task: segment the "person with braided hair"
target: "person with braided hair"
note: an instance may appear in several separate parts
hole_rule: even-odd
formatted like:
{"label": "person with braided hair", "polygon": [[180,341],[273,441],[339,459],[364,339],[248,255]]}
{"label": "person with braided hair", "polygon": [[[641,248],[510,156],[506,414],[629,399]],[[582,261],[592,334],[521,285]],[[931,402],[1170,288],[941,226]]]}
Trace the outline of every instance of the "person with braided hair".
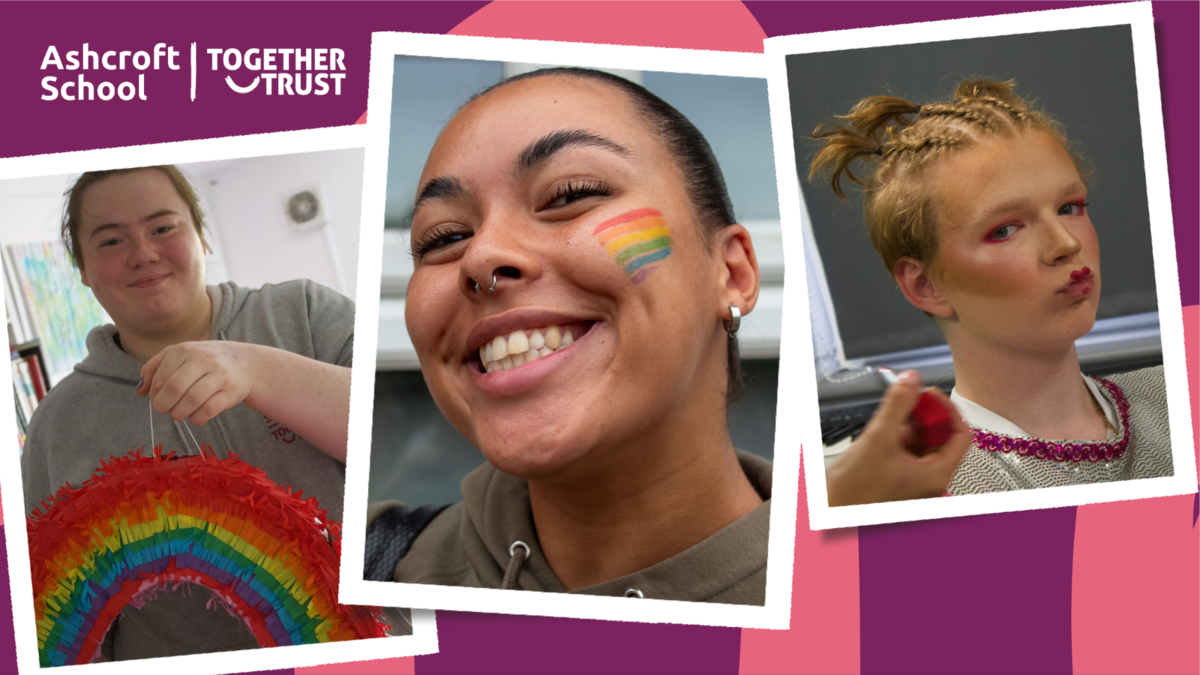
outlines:
{"label": "person with braided hair", "polygon": [[1074,341],[1090,331],[1095,321],[1101,283],[1099,242],[1088,211],[1088,166],[1067,138],[1061,124],[1017,95],[1014,82],[971,80],[959,84],[951,101],[920,105],[890,95],[864,98],[837,124],[820,125],[812,135],[823,143],[812,162],[809,180],[826,175],[834,192],[844,200],[843,177],[862,186],[865,218],[870,240],[907,300],[934,320],[950,345],[957,383],[950,399],[965,422],[941,447],[913,450],[908,416],[917,400],[920,377],[911,371],[889,393],[866,431],[826,473],[831,506],[955,494],[977,493],[1169,476],[1173,471],[1162,366],[1100,379],[1082,376]]}

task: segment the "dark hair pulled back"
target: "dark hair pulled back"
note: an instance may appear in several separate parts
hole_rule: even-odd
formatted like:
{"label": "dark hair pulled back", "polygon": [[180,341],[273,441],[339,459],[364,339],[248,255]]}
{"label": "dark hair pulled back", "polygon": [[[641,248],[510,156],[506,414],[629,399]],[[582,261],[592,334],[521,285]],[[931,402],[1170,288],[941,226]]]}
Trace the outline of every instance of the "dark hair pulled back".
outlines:
{"label": "dark hair pulled back", "polygon": [[[720,230],[736,223],[730,198],[718,161],[705,137],[682,113],[642,86],[622,77],[602,71],[569,67],[557,67],[535,70],[514,76],[485,89],[468,100],[467,105],[490,92],[520,81],[553,76],[596,82],[607,85],[625,94],[650,131],[656,134],[674,160],[683,177],[693,213],[709,241]],[[728,340],[727,358],[728,374],[727,401],[733,401],[739,396],[744,386],[736,337],[730,336]]]}

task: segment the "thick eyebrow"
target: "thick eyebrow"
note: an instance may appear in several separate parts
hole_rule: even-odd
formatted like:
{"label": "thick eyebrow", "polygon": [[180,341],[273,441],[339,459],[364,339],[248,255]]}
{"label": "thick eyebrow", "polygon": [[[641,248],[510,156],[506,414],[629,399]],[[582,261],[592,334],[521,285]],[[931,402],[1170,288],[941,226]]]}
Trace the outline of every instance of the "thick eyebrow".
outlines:
{"label": "thick eyebrow", "polygon": [[565,130],[551,133],[532,143],[521,153],[514,166],[514,175],[518,177],[544,163],[557,153],[569,147],[596,147],[627,158],[630,154],[629,150],[620,144],[586,130]]}
{"label": "thick eyebrow", "polygon": [[[983,225],[996,218],[1007,213],[1018,210],[1025,207],[1027,202],[1022,198],[1016,198],[991,206],[974,218],[975,225]],[[1065,187],[1060,191],[1059,200],[1075,192],[1086,190],[1086,186],[1080,181],[1075,181]]]}
{"label": "thick eyebrow", "polygon": [[[99,226],[93,230],[88,235],[89,239],[93,239],[99,233],[109,230],[121,228],[121,223],[108,223]],[[148,222],[160,217],[168,215],[177,215],[177,212],[171,209],[161,209],[143,218],[141,222]]]}
{"label": "thick eyebrow", "polygon": [[424,202],[436,199],[455,199],[466,195],[467,191],[464,185],[455,177],[441,176],[432,179],[423,186],[415,202],[414,213],[419,209]]}

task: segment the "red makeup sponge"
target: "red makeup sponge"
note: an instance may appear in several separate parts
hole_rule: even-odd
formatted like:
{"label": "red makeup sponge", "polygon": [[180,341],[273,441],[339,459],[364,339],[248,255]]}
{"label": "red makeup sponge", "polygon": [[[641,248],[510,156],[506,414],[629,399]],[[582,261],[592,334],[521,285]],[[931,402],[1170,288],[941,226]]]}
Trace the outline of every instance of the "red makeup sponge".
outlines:
{"label": "red makeup sponge", "polygon": [[954,432],[951,420],[952,411],[948,409],[936,398],[929,392],[921,392],[917,404],[911,414],[913,427],[921,437],[921,442],[924,447],[930,448],[942,445],[952,436]]}

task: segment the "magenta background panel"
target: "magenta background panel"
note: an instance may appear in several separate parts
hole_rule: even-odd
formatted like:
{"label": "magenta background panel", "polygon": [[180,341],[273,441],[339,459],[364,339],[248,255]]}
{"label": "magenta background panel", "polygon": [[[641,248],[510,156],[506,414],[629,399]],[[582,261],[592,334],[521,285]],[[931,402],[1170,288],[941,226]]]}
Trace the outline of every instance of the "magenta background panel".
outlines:
{"label": "magenta background panel", "polygon": [[553,673],[675,673],[716,674],[737,672],[740,634],[737,629],[657,624],[645,624],[519,616],[507,616],[453,612],[438,612],[439,654],[416,657],[416,672],[420,675],[451,675],[459,673],[493,673],[509,675]]}
{"label": "magenta background panel", "polygon": [[[11,609],[12,601],[7,560],[7,555],[0,564],[0,598],[3,602],[0,606],[0,646],[0,672],[16,672],[16,654],[13,617]],[[6,544],[7,531],[0,525],[0,545]],[[28,600],[32,601],[32,592],[30,592]]]}
{"label": "magenta background panel", "polygon": [[[210,3],[187,2],[137,3],[74,2],[48,3],[5,3],[2,9],[4,36],[0,43],[0,91],[5,92],[5,127],[32,132],[0,134],[0,157],[5,157],[346,125],[354,122],[366,107],[371,31],[445,32],[486,3],[478,2],[437,3],[313,2],[286,4],[271,2]],[[207,48],[267,48],[289,45],[344,48],[347,74],[341,95],[295,97],[235,94],[222,82],[227,72],[210,72]],[[181,50],[181,71],[146,71],[147,101],[42,101],[42,77],[49,75],[73,79],[82,74],[95,81],[127,79],[128,72],[38,70],[50,44],[61,53],[80,49],[86,41],[92,50],[152,49],[157,42],[165,42]],[[189,43],[196,41],[200,64],[195,102],[189,100],[190,78],[187,52]],[[244,67],[231,75],[242,85],[252,80],[254,75]]]}
{"label": "magenta background panel", "polygon": [[1071,580],[1075,507],[859,528],[862,661],[862,673],[1071,673]]}

